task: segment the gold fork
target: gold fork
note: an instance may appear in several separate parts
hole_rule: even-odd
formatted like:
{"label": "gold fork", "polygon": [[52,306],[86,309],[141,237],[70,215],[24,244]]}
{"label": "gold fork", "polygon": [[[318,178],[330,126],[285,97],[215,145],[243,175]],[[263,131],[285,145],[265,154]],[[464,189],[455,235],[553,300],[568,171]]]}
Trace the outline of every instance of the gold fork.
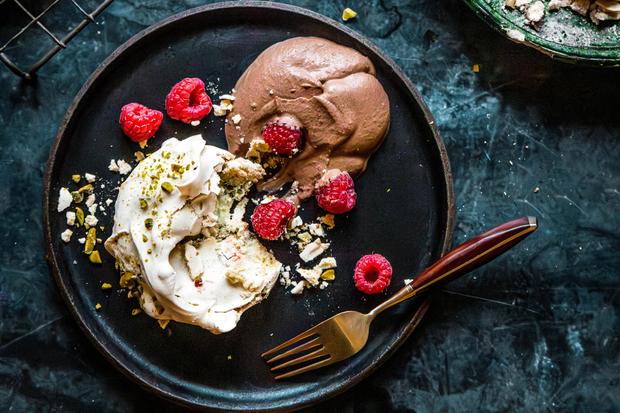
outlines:
{"label": "gold fork", "polygon": [[[417,276],[414,280],[384,302],[366,314],[355,311],[346,311],[338,314],[264,353],[260,357],[269,357],[289,347],[293,347],[270,358],[266,362],[270,364],[281,361],[271,366],[271,371],[278,371],[288,368],[293,369],[282,374],[276,375],[275,379],[283,379],[326,366],[350,357],[360,351],[367,342],[370,324],[377,315],[389,308],[424,291],[431,286],[452,280],[486,263],[517,244],[537,229],[537,220],[533,217],[523,217],[501,225],[467,241],[451,251]],[[428,302],[421,305],[413,319],[414,327],[419,323],[427,308]]]}

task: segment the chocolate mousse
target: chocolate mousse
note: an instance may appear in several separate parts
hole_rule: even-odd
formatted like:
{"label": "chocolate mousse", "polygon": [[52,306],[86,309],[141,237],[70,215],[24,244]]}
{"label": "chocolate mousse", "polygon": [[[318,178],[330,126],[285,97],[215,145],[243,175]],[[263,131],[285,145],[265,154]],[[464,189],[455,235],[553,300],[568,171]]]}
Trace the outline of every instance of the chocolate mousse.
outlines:
{"label": "chocolate mousse", "polygon": [[374,66],[369,59],[355,50],[322,38],[312,37],[297,37],[274,44],[261,53],[241,76],[236,85],[234,110],[227,115],[226,134],[229,150],[239,156],[247,156],[252,142],[261,141],[261,132],[265,125],[274,122],[279,122],[303,129],[303,146],[299,152],[288,158],[284,158],[284,163],[274,175],[259,185],[260,190],[275,191],[289,182],[298,182],[297,199],[303,200],[311,196],[316,184],[329,170],[336,169],[349,172],[354,178],[365,170],[369,158],[382,142],[389,128],[390,112],[388,96],[375,76]]}

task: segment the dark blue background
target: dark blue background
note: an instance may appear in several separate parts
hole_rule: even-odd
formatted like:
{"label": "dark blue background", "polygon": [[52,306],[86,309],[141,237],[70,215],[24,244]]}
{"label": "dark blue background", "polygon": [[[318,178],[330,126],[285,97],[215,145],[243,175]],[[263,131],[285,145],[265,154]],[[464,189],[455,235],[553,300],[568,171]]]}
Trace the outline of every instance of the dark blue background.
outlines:
{"label": "dark blue background", "polygon": [[[514,251],[438,293],[427,319],[391,360],[362,384],[312,411],[419,411],[568,411],[609,412],[620,411],[620,213],[620,72],[616,69],[585,68],[557,62],[506,40],[486,27],[459,0],[307,1],[290,1],[337,19],[345,6],[354,8],[360,16],[348,26],[362,33],[386,51],[414,81],[432,111],[448,149],[454,173],[457,208],[456,243],[510,218],[528,214],[540,217],[540,230]],[[46,157],[61,118],[80,86],[107,55],[138,31],[173,13],[208,2],[187,0],[116,0],[101,17],[40,71],[37,82],[26,84],[0,66],[0,411],[178,411],[147,394],[109,366],[80,333],[59,296],[43,256],[41,193]],[[78,17],[63,5],[47,23],[62,32]],[[7,51],[25,61],[33,57],[22,41]],[[8,14],[0,3],[0,43],[7,38]],[[472,70],[473,64],[481,65],[479,74]]]}

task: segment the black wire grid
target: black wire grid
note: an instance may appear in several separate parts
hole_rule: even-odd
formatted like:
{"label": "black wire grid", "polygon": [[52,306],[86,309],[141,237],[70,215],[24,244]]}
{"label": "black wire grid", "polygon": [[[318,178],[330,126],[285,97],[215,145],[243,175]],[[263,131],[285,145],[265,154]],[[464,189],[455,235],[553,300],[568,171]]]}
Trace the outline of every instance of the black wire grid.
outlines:
{"label": "black wire grid", "polygon": [[[57,53],[66,47],[67,43],[71,41],[75,36],[98,16],[105,8],[111,4],[113,0],[103,0],[90,14],[81,7],[76,0],[70,0],[80,13],[84,17],[81,22],[63,37],[59,38],[54,34],[39,20],[62,0],[53,0],[42,12],[35,16],[18,0],[0,0],[0,6],[6,1],[13,1],[30,19],[28,23],[24,26],[0,48],[0,60],[15,74],[27,80],[31,80],[39,69],[44,65]],[[21,68],[15,63],[4,53],[8,46],[26,32],[29,28],[35,24],[43,30],[53,41],[54,45],[41,56],[37,62],[25,70]]]}

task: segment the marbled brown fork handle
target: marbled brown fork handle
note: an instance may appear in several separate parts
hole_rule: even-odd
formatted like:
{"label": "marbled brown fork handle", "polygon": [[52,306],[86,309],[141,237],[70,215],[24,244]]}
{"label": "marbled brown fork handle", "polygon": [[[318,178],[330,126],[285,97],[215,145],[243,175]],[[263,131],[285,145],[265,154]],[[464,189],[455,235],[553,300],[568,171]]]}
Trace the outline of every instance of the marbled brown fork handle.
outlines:
{"label": "marbled brown fork handle", "polygon": [[472,270],[481,266],[511,248],[537,229],[537,219],[533,217],[522,217],[496,227],[463,243],[451,251],[421,273],[410,283],[386,301],[372,310],[369,314],[376,315],[388,308],[424,291],[429,287],[438,283],[446,283],[467,273]]}

